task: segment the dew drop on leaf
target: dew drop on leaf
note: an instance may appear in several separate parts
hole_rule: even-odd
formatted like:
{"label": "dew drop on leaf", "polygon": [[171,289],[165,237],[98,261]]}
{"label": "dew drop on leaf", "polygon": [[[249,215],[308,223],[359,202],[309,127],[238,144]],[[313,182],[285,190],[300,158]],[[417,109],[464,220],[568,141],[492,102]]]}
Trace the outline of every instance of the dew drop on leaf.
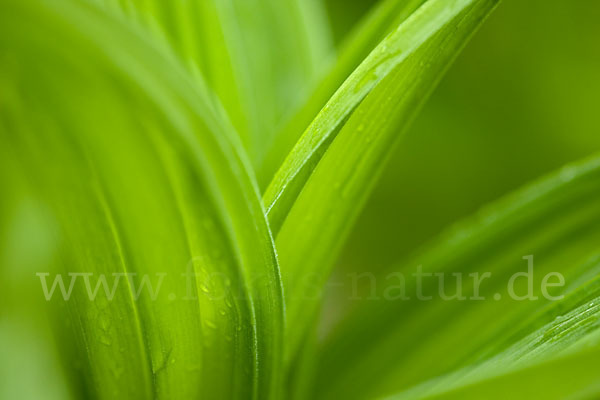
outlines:
{"label": "dew drop on leaf", "polygon": [[204,320],[204,323],[207,327],[212,329],[216,329],[217,327],[213,321],[209,320]]}
{"label": "dew drop on leaf", "polygon": [[100,342],[105,345],[108,346],[110,346],[112,343],[108,337],[109,336],[103,335],[101,335],[100,338]]}

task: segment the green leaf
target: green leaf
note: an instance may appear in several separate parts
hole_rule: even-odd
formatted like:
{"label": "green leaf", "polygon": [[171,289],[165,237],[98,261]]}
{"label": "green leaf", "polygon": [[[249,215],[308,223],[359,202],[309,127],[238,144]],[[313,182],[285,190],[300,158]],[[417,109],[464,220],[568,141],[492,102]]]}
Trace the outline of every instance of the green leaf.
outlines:
{"label": "green leaf", "polygon": [[96,0],[112,9],[125,13],[132,22],[140,22],[161,39],[194,71],[200,71],[221,101],[238,132],[252,161],[257,162],[261,158],[266,146],[272,139],[276,128],[292,107],[304,99],[307,90],[320,73],[323,64],[332,51],[325,13],[320,2],[313,0],[210,0],[200,1],[124,0]]}
{"label": "green leaf", "polygon": [[[323,343],[318,390],[324,397],[333,394],[357,398],[386,395],[421,384],[404,395],[419,398],[432,392],[440,392],[481,380],[550,361],[562,354],[598,347],[598,267],[599,211],[596,200],[600,189],[600,158],[569,167],[503,200],[455,227],[421,252],[377,277],[381,285],[373,301],[361,302]],[[460,289],[466,298],[481,297],[486,300],[445,300],[438,295],[428,301],[415,298],[417,282],[411,278],[420,265],[424,273],[462,274],[460,285],[454,276],[445,283],[444,292],[452,296]],[[535,301],[519,301],[507,295],[508,282],[515,273],[528,271],[530,259],[533,267]],[[552,293],[553,296],[566,295],[561,301],[552,301],[541,295],[540,279],[556,270],[562,273],[567,284],[562,293]],[[408,298],[386,296],[387,287],[398,284],[397,272],[405,276]],[[439,293],[439,279],[423,280],[422,293],[429,295]],[[481,285],[478,296],[470,275],[490,273],[489,280]],[[528,282],[520,280],[514,291],[520,295],[528,291]],[[363,295],[372,296],[373,287],[368,284]],[[445,374],[449,374],[432,382],[428,380]]]}
{"label": "green leaf", "polygon": [[[68,273],[92,274],[89,284],[94,287],[101,273],[112,283],[113,274],[138,274],[118,287],[113,298],[102,291],[91,301],[81,281],[66,302],[57,293],[49,304],[60,340],[65,369],[78,396],[100,398],[278,398],[281,388],[281,354],[283,319],[282,293],[273,245],[256,187],[231,128],[215,110],[214,100],[163,47],[148,41],[144,32],[90,4],[64,0],[48,2],[6,0],[0,4],[0,48],[5,61],[0,66],[3,90],[0,100],[3,171],[24,171],[23,188],[14,203],[29,195],[49,210],[57,225],[58,248],[50,261],[50,273],[49,286],[56,273],[62,273],[68,286]],[[156,295],[139,287],[145,275],[154,287]]]}
{"label": "green leaf", "polygon": [[386,0],[376,4],[375,9],[371,11],[349,35],[342,44],[335,62],[316,87],[312,91],[310,97],[303,103],[301,107],[276,135],[258,172],[259,184],[266,187],[306,128],[331,97],[350,75],[379,43],[413,13],[426,0]]}
{"label": "green leaf", "polygon": [[[587,398],[594,398],[600,391],[598,384],[598,377],[600,373],[599,365],[597,361],[600,356],[600,348],[595,348],[588,351],[580,352],[525,368],[515,370],[503,375],[474,383],[470,386],[421,398],[434,399],[459,399],[464,400],[485,398],[490,399],[506,399],[507,388],[510,388],[511,398],[518,399],[529,399],[538,397],[543,393],[544,399]],[[393,396],[389,400],[405,398]]]}
{"label": "green leaf", "polygon": [[[598,382],[599,370],[597,358],[600,353],[600,337],[598,328],[600,319],[599,297],[600,293],[600,280],[588,285],[594,287],[592,301],[587,301],[565,313],[566,304],[553,305],[536,318],[543,320],[550,316],[554,318],[551,322],[530,334],[505,350],[478,365],[471,365],[455,372],[424,383],[403,393],[390,397],[394,399],[425,398],[444,398],[476,399],[484,396],[488,398],[502,398],[501,388],[510,387],[516,398],[523,399],[542,396],[549,399],[562,399],[572,397],[590,398],[600,392]],[[582,296],[568,296],[577,298],[580,302]],[[585,298],[590,295],[588,286]]]}
{"label": "green leaf", "polygon": [[277,232],[276,243],[281,264],[286,297],[289,352],[294,353],[318,305],[318,296],[314,296],[314,288],[321,288],[325,283],[336,255],[343,241],[391,151],[401,138],[401,134],[462,46],[494,6],[497,1],[479,0],[432,1],[426,3],[378,46],[335,94],[301,138],[265,193],[264,199],[273,231]]}

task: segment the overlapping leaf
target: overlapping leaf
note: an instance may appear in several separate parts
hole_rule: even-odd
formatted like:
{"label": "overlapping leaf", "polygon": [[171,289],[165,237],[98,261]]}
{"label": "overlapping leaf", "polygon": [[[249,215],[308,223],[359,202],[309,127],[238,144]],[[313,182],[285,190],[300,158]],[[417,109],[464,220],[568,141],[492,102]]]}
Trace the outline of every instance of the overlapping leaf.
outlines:
{"label": "overlapping leaf", "polygon": [[[269,398],[278,396],[283,312],[277,262],[258,195],[231,129],[213,112],[209,97],[168,52],[145,39],[143,31],[134,30],[93,5],[63,0],[42,3],[34,1],[4,1],[1,6],[0,38],[3,57],[2,136],[5,171],[23,171],[25,192],[49,209],[58,226],[57,248],[49,280],[57,273],[87,274],[93,287],[102,273],[112,285],[115,275],[137,274],[116,286],[114,297],[100,291],[91,299],[80,281],[67,302],[56,296],[53,308],[62,340],[72,345],[63,349],[65,365],[79,396],[106,398]],[[155,294],[139,287],[146,276],[154,286]]]}
{"label": "overlapping leaf", "polygon": [[392,149],[399,140],[402,132],[462,46],[494,6],[496,1],[478,0],[439,1],[431,0],[420,8],[381,43],[357,69],[330,100],[300,139],[280,169],[264,195],[264,199],[272,229],[278,233],[276,239],[287,299],[287,317],[290,351],[294,352],[317,308],[318,300],[311,291],[324,285],[338,250]]}
{"label": "overlapping leaf", "polygon": [[314,0],[221,0],[191,1],[95,0],[111,9],[115,9],[126,16],[127,20],[144,26],[154,33],[155,39],[161,39],[194,71],[199,71],[220,99],[239,134],[251,160],[257,163],[282,120],[304,97],[308,89],[319,74],[332,49],[322,4]]}
{"label": "overlapping leaf", "polygon": [[347,37],[339,50],[336,61],[312,92],[310,97],[275,136],[257,172],[260,185],[266,187],[302,134],[322,108],[336,91],[369,54],[389,33],[393,31],[419,7],[426,0],[385,0],[376,5],[375,9],[369,13]]}
{"label": "overlapping leaf", "polygon": [[[589,359],[585,353],[597,351],[598,345],[598,250],[600,208],[596,204],[600,188],[599,161],[595,159],[567,169],[508,198],[455,228],[429,248],[379,277],[380,286],[375,299],[359,306],[324,344],[318,392],[325,398],[333,393],[351,398],[389,394],[421,383],[398,398],[422,398],[456,390],[467,398],[471,386],[484,387],[487,382],[503,381],[501,376],[513,373],[516,386],[527,387],[527,382],[519,382],[517,371],[540,368],[547,364],[560,366],[560,357]],[[506,291],[514,273],[528,271],[528,262],[532,262],[532,300],[510,297]],[[559,271],[567,282],[561,293],[554,291],[551,296],[565,295],[559,302],[541,295],[541,283],[546,274]],[[415,297],[417,281],[411,275],[419,265],[426,274],[444,273],[443,292],[454,299],[446,300],[438,295],[440,282],[437,275],[423,282],[422,293],[431,297],[424,300]],[[397,272],[404,273],[407,291],[401,296],[396,289],[391,299],[387,288],[398,285]],[[473,273],[490,274],[477,293],[471,277]],[[513,290],[521,296],[529,291],[529,280],[520,279]],[[548,398],[559,398],[553,397],[552,374],[537,378],[548,383]],[[587,375],[578,382],[587,389],[598,382]],[[580,387],[575,385],[568,394],[573,396]],[[457,290],[467,299],[456,299]],[[451,274],[462,274],[461,282]],[[358,345],[366,342],[371,344],[367,347]],[[366,287],[370,297],[372,287]]]}

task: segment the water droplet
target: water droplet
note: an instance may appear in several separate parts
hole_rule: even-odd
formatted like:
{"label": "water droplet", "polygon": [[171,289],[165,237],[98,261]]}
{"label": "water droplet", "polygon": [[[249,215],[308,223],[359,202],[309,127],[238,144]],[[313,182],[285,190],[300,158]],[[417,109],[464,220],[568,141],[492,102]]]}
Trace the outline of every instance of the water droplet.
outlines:
{"label": "water droplet", "polygon": [[371,71],[371,72],[364,75],[358,83],[356,87],[356,92],[361,92],[365,87],[369,87],[373,85],[377,78],[375,71]]}
{"label": "water droplet", "polygon": [[210,292],[210,290],[206,284],[202,283],[201,285],[200,283],[200,287],[201,291],[207,294],[211,293]]}
{"label": "water droplet", "polygon": [[577,173],[577,169],[573,167],[568,166],[561,169],[560,174],[560,178],[565,182],[567,182],[575,178],[575,177]]}
{"label": "water droplet", "polygon": [[230,298],[228,297],[226,297],[225,300],[225,304],[228,308],[232,308],[233,306],[233,305]]}
{"label": "water droplet", "polygon": [[104,332],[108,331],[111,325],[111,320],[109,316],[107,314],[103,313],[99,316],[98,320],[100,327]]}
{"label": "water droplet", "polygon": [[213,322],[209,320],[204,320],[204,324],[209,328],[214,329],[218,328],[217,327],[214,322]]}
{"label": "water droplet", "polygon": [[110,346],[112,343],[108,337],[109,336],[103,335],[101,335],[100,338],[100,342],[105,345],[108,346]]}

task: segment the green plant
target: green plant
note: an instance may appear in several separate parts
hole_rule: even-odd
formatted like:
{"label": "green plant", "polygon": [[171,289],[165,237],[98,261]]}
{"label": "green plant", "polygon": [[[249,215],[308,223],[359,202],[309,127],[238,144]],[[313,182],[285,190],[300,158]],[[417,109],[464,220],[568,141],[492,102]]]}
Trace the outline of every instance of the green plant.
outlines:
{"label": "green plant", "polygon": [[[3,296],[1,302],[2,398],[203,398],[507,398],[541,398],[592,397],[600,392],[600,298],[597,197],[600,187],[598,159],[583,161],[529,186],[457,226],[401,264],[405,271],[420,263],[427,273],[493,272],[480,301],[393,301],[383,297],[354,306],[324,339],[317,336],[322,298],[313,291],[326,285],[341,247],[401,135],[465,43],[495,6],[497,0],[384,0],[376,6],[348,37],[333,61],[326,19],[320,2],[295,0],[164,1],[158,0],[1,0],[0,9],[0,177],[4,191],[0,202]],[[561,272],[567,283],[553,297],[524,302],[492,296],[524,262],[521,257],[551,249],[538,273]],[[468,296],[478,293],[474,284],[465,284]],[[398,268],[373,273],[383,278]]]}

